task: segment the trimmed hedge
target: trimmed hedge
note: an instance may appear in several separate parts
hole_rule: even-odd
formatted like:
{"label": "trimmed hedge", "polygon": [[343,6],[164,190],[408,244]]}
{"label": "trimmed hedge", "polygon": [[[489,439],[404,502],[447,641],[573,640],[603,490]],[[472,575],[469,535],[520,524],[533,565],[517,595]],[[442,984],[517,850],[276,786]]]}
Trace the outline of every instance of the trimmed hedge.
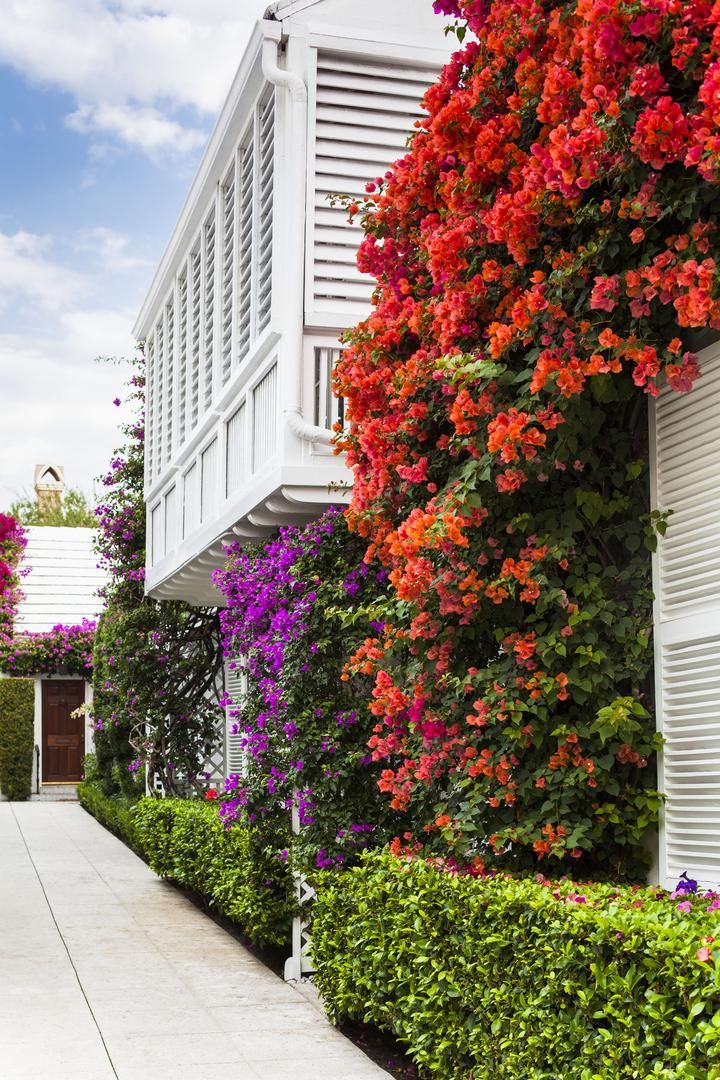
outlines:
{"label": "trimmed hedge", "polygon": [[669,895],[656,890],[493,877],[482,879],[453,875],[422,861],[401,860],[377,851],[351,871],[318,875],[312,934],[317,983],[332,1018],[371,1022],[397,1034],[421,1069],[444,1080],[616,1080],[620,1078],[720,1080],[720,911],[708,910],[713,898],[688,897],[693,910],[686,914]]}
{"label": "trimmed hedge", "polygon": [[286,865],[272,852],[261,848],[257,832],[237,825],[226,829],[219,819],[217,806],[194,800],[142,798],[133,802],[122,797],[105,795],[97,784],[85,783],[78,787],[79,799],[84,808],[146,860],[154,872],[198,893],[210,907],[240,926],[252,941],[260,945],[286,945],[290,938],[290,925],[294,909],[292,877]]}
{"label": "trimmed hedge", "polygon": [[10,678],[0,678],[0,790],[10,801],[26,801],[31,795],[34,740],[34,684],[32,679]]}

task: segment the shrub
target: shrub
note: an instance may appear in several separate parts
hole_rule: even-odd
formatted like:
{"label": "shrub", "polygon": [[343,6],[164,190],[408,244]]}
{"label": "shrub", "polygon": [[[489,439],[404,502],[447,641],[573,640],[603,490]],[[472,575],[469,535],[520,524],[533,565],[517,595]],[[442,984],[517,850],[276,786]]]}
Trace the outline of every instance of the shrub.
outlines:
{"label": "shrub", "polygon": [[31,679],[0,678],[0,788],[5,796],[11,801],[25,801],[31,796],[32,764],[34,742],[34,685]]}
{"label": "shrub", "polygon": [[457,876],[422,861],[400,860],[383,851],[366,855],[361,866],[340,874],[329,872],[318,876],[312,936],[318,986],[332,1017],[371,1021],[397,1034],[421,1068],[445,1080],[557,1080],[618,1080],[622,1078],[720,1078],[720,991],[717,984],[718,963],[709,946],[718,933],[720,898],[681,897],[680,912],[672,896],[658,890],[598,885],[553,884],[544,879]]}
{"label": "shrub", "polygon": [[263,847],[258,832],[241,826],[223,827],[214,805],[194,800],[160,800],[143,798],[134,810],[134,823],[139,841],[151,867],[155,872],[199,893],[213,909],[240,926],[251,939],[261,945],[280,945],[288,942],[293,908],[292,878],[288,869],[272,850]]}

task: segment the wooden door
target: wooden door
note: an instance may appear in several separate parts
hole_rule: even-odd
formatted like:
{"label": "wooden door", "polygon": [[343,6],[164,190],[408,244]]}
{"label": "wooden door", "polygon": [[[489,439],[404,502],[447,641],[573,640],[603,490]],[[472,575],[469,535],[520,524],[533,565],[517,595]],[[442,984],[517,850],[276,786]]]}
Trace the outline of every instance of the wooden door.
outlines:
{"label": "wooden door", "polygon": [[46,783],[72,783],[82,780],[82,761],[85,751],[85,716],[74,717],[70,715],[85,701],[85,686],[83,680],[49,680],[42,683],[42,781]]}

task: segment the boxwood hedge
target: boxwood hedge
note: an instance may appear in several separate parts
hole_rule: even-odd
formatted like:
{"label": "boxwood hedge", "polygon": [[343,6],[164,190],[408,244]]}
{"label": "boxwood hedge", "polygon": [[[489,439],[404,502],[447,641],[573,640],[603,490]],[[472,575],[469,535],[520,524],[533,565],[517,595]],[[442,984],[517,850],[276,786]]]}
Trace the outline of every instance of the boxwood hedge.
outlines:
{"label": "boxwood hedge", "polygon": [[500,876],[481,879],[455,875],[422,861],[400,860],[383,851],[367,855],[358,869],[318,876],[312,935],[317,982],[329,1012],[337,1020],[351,1018],[373,1023],[398,1035],[422,1070],[443,1080],[615,1080],[619,1078],[720,1080],[720,914],[713,896],[672,897],[657,890],[601,885],[582,886]]}
{"label": "boxwood hedge", "polygon": [[0,790],[11,801],[24,801],[30,797],[32,782],[32,764],[34,745],[34,684],[32,679],[14,678],[0,678]]}

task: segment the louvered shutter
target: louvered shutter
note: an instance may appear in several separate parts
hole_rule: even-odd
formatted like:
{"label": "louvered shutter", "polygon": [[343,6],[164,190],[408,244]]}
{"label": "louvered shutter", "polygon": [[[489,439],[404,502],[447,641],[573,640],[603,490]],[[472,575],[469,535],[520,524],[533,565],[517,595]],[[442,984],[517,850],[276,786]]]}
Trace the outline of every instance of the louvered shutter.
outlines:
{"label": "louvered shutter", "polygon": [[204,409],[209,410],[213,395],[214,339],[215,295],[215,212],[214,207],[205,223],[204,230],[204,264],[203,268],[204,286],[203,304],[204,312]]}
{"label": "louvered shutter", "polygon": [[239,219],[238,240],[238,280],[237,293],[238,315],[238,358],[241,363],[249,349],[252,323],[252,292],[251,285],[253,258],[253,189],[255,156],[254,151],[254,133],[252,129],[241,146],[239,152],[239,183],[238,206]]}
{"label": "louvered shutter", "polygon": [[660,509],[673,511],[655,560],[656,630],[656,678],[659,724],[667,741],[662,756],[661,783],[667,799],[661,828],[660,865],[662,884],[672,887],[684,870],[705,885],[720,885],[720,342],[700,354],[702,376],[689,395],[663,390],[654,410],[654,457],[655,503]]}
{"label": "louvered shutter", "polygon": [[363,235],[361,227],[348,225],[346,209],[329,205],[328,195],[341,193],[363,198],[367,181],[383,175],[391,163],[404,153],[408,135],[413,131],[415,120],[423,114],[419,102],[437,73],[432,69],[420,67],[403,67],[394,62],[365,58],[350,58],[320,50],[317,63],[313,241],[313,306],[318,312],[342,310],[362,315],[367,310],[373,283],[357,271],[356,252]]}
{"label": "louvered shutter", "polygon": [[200,396],[201,340],[202,308],[202,259],[199,243],[197,248],[191,253],[190,258],[191,286],[190,295],[191,319],[192,325],[190,351],[191,355],[190,368],[190,427],[193,431],[199,420]]}
{"label": "louvered shutter", "polygon": [[157,322],[155,332],[156,356],[155,370],[156,374],[155,383],[155,475],[156,477],[162,472],[164,457],[164,421],[165,399],[165,380],[164,376],[166,359],[165,345],[164,322],[162,316]]}
{"label": "louvered shutter", "polygon": [[240,661],[225,661],[225,690],[232,703],[226,707],[226,775],[243,775],[245,771],[245,753],[241,747],[242,736],[232,731],[237,723],[237,718],[231,714],[241,707],[246,691],[246,677]]}
{"label": "louvered shutter", "polygon": [[155,417],[156,405],[155,390],[156,368],[155,340],[152,334],[148,339],[146,345],[147,368],[146,379],[146,437],[145,441],[146,455],[146,467],[145,471],[146,485],[150,488],[154,475],[155,447]]}
{"label": "louvered shutter", "polygon": [[185,440],[187,428],[188,378],[188,286],[187,269],[178,277],[178,370],[178,442],[180,446]]}
{"label": "louvered shutter", "polygon": [[173,451],[175,405],[174,401],[175,379],[175,330],[174,307],[174,295],[166,304],[165,312],[166,334],[166,400],[165,411],[166,423],[164,443],[164,461],[165,465],[169,464]]}
{"label": "louvered shutter", "polygon": [[222,386],[229,381],[232,365],[233,291],[235,247],[235,169],[233,164],[227,176],[222,189],[223,227],[221,317],[221,345],[222,361],[221,372]]}
{"label": "louvered shutter", "polygon": [[274,159],[274,94],[258,106],[258,205],[257,276],[256,292],[257,298],[257,331],[258,335],[266,327],[270,319],[272,298],[272,261],[273,215]]}

